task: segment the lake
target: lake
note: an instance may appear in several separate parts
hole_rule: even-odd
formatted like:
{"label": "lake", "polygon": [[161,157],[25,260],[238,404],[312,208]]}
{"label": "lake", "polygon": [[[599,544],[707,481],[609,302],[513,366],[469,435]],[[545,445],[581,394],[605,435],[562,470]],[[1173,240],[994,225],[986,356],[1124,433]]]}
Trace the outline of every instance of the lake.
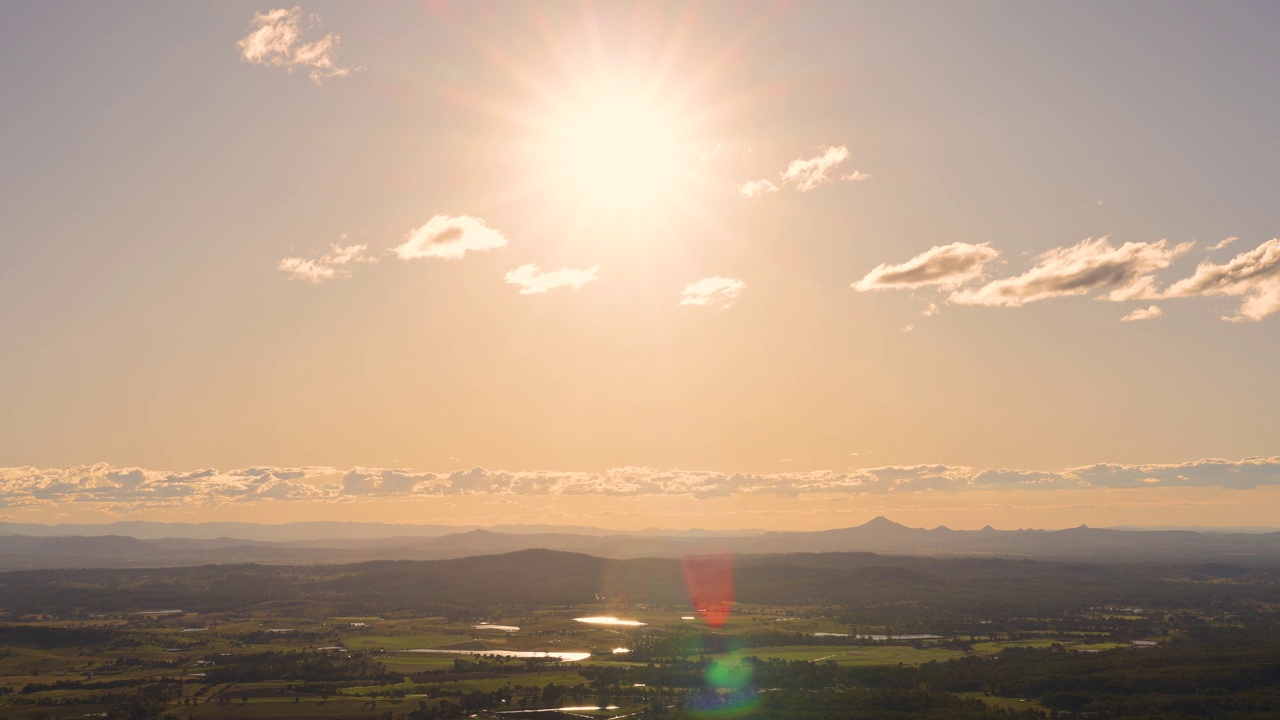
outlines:
{"label": "lake", "polygon": [[590,617],[575,618],[575,621],[588,624],[618,626],[644,626],[646,623],[634,620],[627,620],[609,616],[594,616]]}
{"label": "lake", "polygon": [[577,720],[590,717],[581,713],[604,710],[619,710],[618,706],[611,706],[606,707],[590,706],[580,706],[544,709],[496,711],[493,715],[518,717],[524,720]]}
{"label": "lake", "polygon": [[574,662],[584,660],[590,657],[591,653],[587,651],[575,652],[552,651],[548,652],[538,651],[484,650],[454,650],[419,648],[404,650],[398,652],[419,653],[430,653],[453,654],[506,657],[517,658],[546,658],[555,659],[567,662]]}
{"label": "lake", "polygon": [[879,634],[860,634],[856,635],[847,633],[814,632],[809,635],[817,637],[852,637],[860,639],[866,639],[878,641],[895,640],[913,640],[936,639],[942,639],[942,636],[926,634],[891,635]]}

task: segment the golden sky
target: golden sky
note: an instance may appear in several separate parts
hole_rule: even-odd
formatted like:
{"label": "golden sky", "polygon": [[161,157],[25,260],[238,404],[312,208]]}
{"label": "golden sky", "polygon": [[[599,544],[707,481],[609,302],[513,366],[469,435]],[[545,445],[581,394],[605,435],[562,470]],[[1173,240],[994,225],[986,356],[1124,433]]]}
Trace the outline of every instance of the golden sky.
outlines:
{"label": "golden sky", "polygon": [[884,515],[911,525],[1064,527],[1079,524],[1268,525],[1279,475],[1280,245],[1275,203],[1277,85],[1276,14],[1260,7],[1187,7],[1154,16],[1144,8],[979,2],[920,8],[891,3],[459,3],[440,1],[365,6],[346,3],[63,6],[43,3],[0,6],[0,342],[0,514],[15,520],[392,518],[399,522],[611,524],[618,527],[833,528]]}

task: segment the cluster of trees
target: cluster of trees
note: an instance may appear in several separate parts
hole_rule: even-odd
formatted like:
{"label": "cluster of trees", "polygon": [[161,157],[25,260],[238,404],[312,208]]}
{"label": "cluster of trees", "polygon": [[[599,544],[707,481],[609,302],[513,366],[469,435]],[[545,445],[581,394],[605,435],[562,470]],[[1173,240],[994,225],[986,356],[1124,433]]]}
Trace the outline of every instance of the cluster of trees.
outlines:
{"label": "cluster of trees", "polygon": [[404,676],[386,671],[381,664],[364,654],[352,654],[323,651],[269,651],[210,658],[217,663],[205,669],[205,682],[212,683],[254,682],[269,680],[294,680],[319,683],[335,681],[359,681],[371,684],[400,682]]}
{"label": "cluster of trees", "polygon": [[[382,561],[333,566],[216,565],[172,568],[47,570],[0,573],[0,608],[11,618],[40,614],[74,617],[161,607],[201,612],[227,612],[262,603],[293,604],[298,612],[314,611],[330,615],[408,613],[468,621],[503,608],[517,614],[524,609],[574,605],[602,593],[651,605],[687,606],[689,600],[677,559],[614,560],[561,552],[533,550],[507,554],[436,561]],[[850,621],[907,628],[940,622],[973,623],[983,618],[1046,617],[1108,603],[1125,603],[1154,608],[1209,607],[1216,603],[1266,602],[1280,590],[1280,573],[1269,567],[1210,568],[1190,573],[1187,567],[1142,563],[1099,563],[891,557],[858,552],[740,558],[735,571],[736,600],[750,604],[847,606],[851,609]]]}
{"label": "cluster of trees", "polygon": [[[161,717],[165,710],[182,696],[182,684],[177,680],[162,680],[131,685],[126,689],[74,696],[29,698],[22,694],[9,698],[7,702],[13,705],[32,705],[40,707],[58,707],[70,705],[89,705],[104,709],[106,720],[150,720]],[[22,693],[54,688],[41,687],[30,690],[24,687]],[[49,716],[43,711],[37,711],[28,717]],[[65,685],[58,683],[55,689],[66,689]],[[108,684],[114,687],[123,687],[125,684]]]}
{"label": "cluster of trees", "polygon": [[[826,719],[893,720],[946,718],[964,720],[1022,720],[1067,715],[1107,720],[1280,717],[1280,628],[1272,622],[1236,627],[1201,627],[1160,646],[1085,653],[1061,647],[1007,649],[995,656],[972,656],[917,666],[842,666],[829,662],[744,659],[741,682],[718,688],[713,661],[679,652],[641,664],[560,666],[559,673],[576,671],[586,681],[579,684],[540,683],[537,672],[546,669],[546,661],[510,662],[459,658],[450,670],[422,678],[413,691],[429,697],[412,708],[397,706],[395,716],[412,720],[451,720],[487,710],[550,708],[568,705],[613,704],[642,709],[641,717],[677,720],[715,715],[751,720],[795,720]],[[271,651],[219,657],[200,682],[206,686],[274,680],[296,680],[299,693],[328,696],[349,685],[399,684],[403,676],[387,672],[371,654],[304,651]],[[49,705],[67,701],[45,691],[76,689],[92,692],[75,700],[108,708],[110,718],[163,717],[164,709],[182,698],[180,681],[65,681],[29,685],[8,698],[8,702]],[[510,682],[493,690],[458,691],[439,681],[478,674],[507,676]],[[1000,708],[978,699],[983,696],[1029,700],[1023,709]],[[775,633],[766,632],[758,640],[776,640]]]}
{"label": "cluster of trees", "polygon": [[580,671],[595,686],[623,687],[638,681],[657,688],[681,688],[691,708],[745,704],[741,717],[828,718],[1034,717],[1038,711],[1007,712],[960,698],[961,693],[1034,700],[1054,714],[1069,713],[1094,718],[1243,718],[1280,716],[1280,629],[1268,625],[1245,628],[1205,628],[1180,640],[1156,647],[1087,653],[1062,648],[1010,648],[995,656],[976,656],[915,666],[841,667],[832,662],[823,663],[746,660],[751,684],[734,694],[707,692],[707,661],[674,659],[641,667],[585,667]]}

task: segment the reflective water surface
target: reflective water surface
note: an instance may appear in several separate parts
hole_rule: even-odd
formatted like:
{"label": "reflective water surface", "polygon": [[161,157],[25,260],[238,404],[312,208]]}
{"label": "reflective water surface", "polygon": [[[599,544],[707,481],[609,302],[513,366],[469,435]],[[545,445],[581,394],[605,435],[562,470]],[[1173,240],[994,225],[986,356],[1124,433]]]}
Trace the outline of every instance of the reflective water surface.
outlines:
{"label": "reflective water surface", "polygon": [[644,626],[646,623],[634,620],[628,620],[610,616],[590,616],[592,617],[575,618],[575,621],[590,624],[620,626]]}
{"label": "reflective water surface", "polygon": [[459,650],[419,648],[400,651],[411,653],[430,653],[453,654],[506,657],[521,658],[550,658],[568,662],[574,662],[584,660],[590,657],[591,652],[533,651],[487,650]]}

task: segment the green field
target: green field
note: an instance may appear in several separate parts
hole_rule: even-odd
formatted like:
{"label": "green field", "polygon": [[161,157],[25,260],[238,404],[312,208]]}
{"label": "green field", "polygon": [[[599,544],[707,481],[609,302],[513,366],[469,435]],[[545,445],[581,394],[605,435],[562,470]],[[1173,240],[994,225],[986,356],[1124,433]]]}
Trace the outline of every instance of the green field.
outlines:
{"label": "green field", "polygon": [[852,647],[832,646],[788,646],[765,648],[748,648],[713,656],[718,661],[735,663],[746,657],[755,657],[761,660],[772,660],[822,662],[830,661],[843,666],[902,665],[916,665],[934,660],[941,661],[963,656],[964,652],[948,648],[917,649],[913,647],[900,645],[876,645]]}
{"label": "green field", "polygon": [[[593,704],[604,694],[623,709],[667,705],[705,685],[719,693],[755,692],[743,659],[831,665],[843,672],[876,667],[910,669],[974,655],[994,657],[1011,648],[1093,652],[1131,646],[1098,630],[1025,632],[1013,637],[995,631],[964,649],[966,638],[867,643],[851,637],[827,637],[818,642],[794,642],[813,633],[890,632],[882,625],[858,625],[809,609],[784,616],[775,608],[740,608],[719,627],[710,627],[700,618],[683,620],[691,611],[591,606],[528,611],[517,617],[491,617],[487,622],[521,627],[512,633],[473,628],[477,621],[450,621],[442,616],[275,616],[262,606],[250,613],[116,618],[81,624],[55,619],[4,626],[42,632],[84,633],[85,642],[9,644],[0,651],[0,717],[39,720],[81,718],[110,709],[114,687],[127,693],[167,687],[164,703],[172,718],[367,718],[464,717],[472,713],[459,704],[478,697],[491,709]],[[576,651],[583,648],[597,654],[581,662],[560,664],[483,655],[492,650]],[[1039,703],[1014,698],[968,693],[994,709],[1044,711]],[[590,626],[573,620],[584,615],[615,615],[647,623],[640,627]],[[476,654],[406,653],[424,648],[471,650]],[[688,665],[683,676],[654,675],[654,671]],[[615,647],[633,648],[633,653],[612,655]],[[608,718],[609,711],[580,713]],[[670,656],[652,654],[662,646]]]}

